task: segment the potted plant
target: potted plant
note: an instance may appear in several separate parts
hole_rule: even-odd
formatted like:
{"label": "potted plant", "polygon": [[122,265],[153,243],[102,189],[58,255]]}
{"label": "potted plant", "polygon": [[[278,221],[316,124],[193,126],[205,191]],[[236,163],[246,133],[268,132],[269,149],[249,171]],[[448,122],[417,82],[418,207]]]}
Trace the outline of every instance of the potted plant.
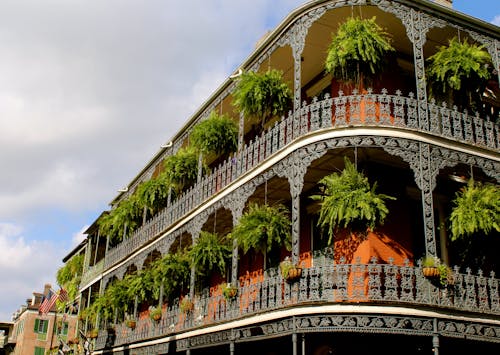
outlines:
{"label": "potted plant", "polygon": [[325,69],[327,73],[332,73],[334,77],[346,83],[353,83],[358,85],[367,84],[369,79],[384,69],[388,52],[394,51],[388,34],[375,22],[376,18],[364,19],[351,17],[345,22],[340,25],[337,31],[332,37],[325,62]]}
{"label": "potted plant", "polygon": [[328,244],[332,242],[334,231],[338,228],[348,228],[351,233],[366,234],[367,230],[372,230],[377,226],[382,225],[389,211],[384,200],[395,200],[395,198],[384,194],[380,194],[376,193],[377,184],[370,185],[368,180],[363,173],[358,171],[346,156],[345,161],[345,167],[341,173],[336,172],[325,177],[319,181],[320,194],[311,196],[312,199],[320,201],[320,205],[318,225],[328,232],[329,239]]}
{"label": "potted plant", "polygon": [[192,300],[187,296],[186,296],[182,298],[179,305],[180,310],[184,313],[188,313],[192,311],[194,308],[194,304]]}
{"label": "potted plant", "polygon": [[263,254],[266,261],[268,251],[269,252],[275,247],[285,246],[287,250],[291,250],[291,224],[286,207],[280,204],[273,206],[266,204],[262,205],[254,204],[250,204],[248,210],[241,217],[238,223],[234,228],[232,233],[232,237],[237,239],[238,244],[241,249],[245,253],[252,249]]}
{"label": "potted plant", "polygon": [[212,154],[220,155],[221,154],[228,154],[236,151],[238,142],[238,127],[235,121],[225,115],[219,115],[213,111],[212,111],[208,118],[195,125],[190,136],[190,145],[205,156]]}
{"label": "potted plant", "polygon": [[205,275],[212,271],[217,270],[223,275],[225,274],[227,262],[231,256],[232,249],[228,242],[228,238],[220,237],[215,233],[211,233],[205,231],[201,231],[198,239],[193,246],[189,249],[188,254],[190,260],[191,266],[195,267],[198,274]]}
{"label": "potted plant", "polygon": [[129,328],[133,330],[136,328],[136,319],[130,317],[125,320],[125,325]]}
{"label": "potted plant", "polygon": [[165,173],[162,173],[156,177],[149,180],[141,183],[138,187],[135,193],[138,202],[139,208],[146,209],[152,216],[167,205],[168,194],[171,186]]}
{"label": "potted plant", "polygon": [[180,293],[184,285],[189,283],[191,269],[190,266],[189,258],[185,252],[179,252],[172,254],[167,254],[153,263],[152,267],[153,287],[152,292],[154,298],[159,299],[160,297],[160,285],[163,285],[163,292],[166,298],[171,300]]}
{"label": "potted plant", "polygon": [[302,268],[292,262],[289,257],[286,257],[279,265],[282,277],[286,280],[286,281],[291,282],[297,281],[301,277],[302,273]]}
{"label": "potted plant", "polygon": [[222,293],[225,299],[227,300],[231,300],[235,298],[238,292],[238,289],[236,285],[232,285],[231,283],[225,283],[221,286],[222,290]]}
{"label": "potted plant", "polygon": [[161,307],[150,307],[149,311],[149,315],[151,319],[158,322],[161,319],[162,315],[162,311]]}
{"label": "potted plant", "polygon": [[436,53],[427,59],[426,75],[428,80],[430,95],[443,99],[449,103],[457,105],[460,110],[471,107],[476,110],[480,107],[481,99],[487,80],[490,76],[489,66],[491,66],[491,58],[483,46],[468,43],[467,40],[460,41],[455,37],[449,41],[448,46],[441,46]]}
{"label": "potted plant", "polygon": [[92,339],[93,339],[97,338],[98,334],[98,329],[94,328],[92,329],[90,329],[87,333],[87,338]]}
{"label": "potted plant", "polygon": [[97,222],[99,226],[100,235],[104,235],[110,238],[111,241],[117,242],[121,241],[124,237],[129,237],[142,222],[142,216],[143,210],[139,205],[136,196],[133,195],[122,201],[107,213],[102,215]]}
{"label": "potted plant", "polygon": [[287,113],[292,104],[292,93],[287,84],[283,82],[283,74],[281,71],[272,69],[264,73],[246,72],[239,77],[236,88],[233,94],[234,99],[233,103],[239,111],[244,113],[247,118],[253,117],[259,119],[261,123],[261,129],[263,131],[266,121],[273,116],[280,116]]}
{"label": "potted plant", "polygon": [[187,148],[182,148],[175,154],[166,158],[164,164],[164,171],[167,181],[174,190],[176,194],[180,194],[183,190],[196,182],[198,174],[198,154],[192,146]]}
{"label": "potted plant", "polygon": [[454,284],[454,274],[451,268],[436,257],[427,256],[422,259],[421,263],[423,276],[429,279],[429,280],[439,282],[439,285],[442,287],[450,286]]}
{"label": "potted plant", "polygon": [[439,275],[438,265],[440,264],[439,260],[435,257],[434,257],[427,256],[422,259],[422,264],[421,262],[423,275],[428,278],[437,278]]}
{"label": "potted plant", "polygon": [[451,238],[453,241],[464,237],[482,233],[486,236],[493,231],[500,232],[500,189],[498,185],[477,183],[471,178],[467,185],[458,192],[452,202],[452,211],[450,215],[450,222]]}

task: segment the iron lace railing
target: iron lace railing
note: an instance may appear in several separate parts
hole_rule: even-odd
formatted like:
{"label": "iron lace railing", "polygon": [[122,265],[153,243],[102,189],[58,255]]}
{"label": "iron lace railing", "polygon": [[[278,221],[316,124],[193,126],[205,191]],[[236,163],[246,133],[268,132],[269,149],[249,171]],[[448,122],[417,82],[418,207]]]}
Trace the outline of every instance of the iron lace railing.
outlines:
{"label": "iron lace railing", "polygon": [[[277,269],[271,269],[253,279],[241,280],[236,297],[232,300],[226,300],[219,289],[204,290],[194,298],[194,310],[187,314],[180,311],[178,299],[164,310],[160,322],[151,321],[147,316],[137,321],[137,327],[133,330],[126,328],[124,324],[115,325],[116,338],[113,346],[142,341],[157,337],[177,334],[198,328],[236,320],[246,317],[290,307],[332,304],[359,303],[385,305],[404,305],[412,307],[428,307],[500,316],[499,281],[493,273],[489,276],[485,276],[480,272],[474,276],[469,269],[462,273],[455,267],[451,283],[445,286],[424,277],[420,266],[411,266],[408,261],[403,265],[379,264],[376,258],[372,258],[371,263],[363,264],[358,261],[353,264],[333,264],[333,259],[317,253],[312,267],[303,269],[302,276],[298,282],[290,284],[283,280]],[[107,335],[106,331],[102,330],[96,343],[98,349],[104,346]]]}
{"label": "iron lace railing", "polygon": [[327,95],[321,100],[315,98],[309,103],[304,103],[299,111],[284,117],[272,127],[245,145],[239,153],[229,158],[180,196],[168,207],[162,210],[138,229],[128,238],[107,253],[104,267],[107,269],[155,238],[175,222],[193,210],[203,202],[211,198],[247,172],[251,170],[304,135],[323,130],[355,126],[374,127],[390,127],[422,132],[495,151],[500,149],[500,129],[498,124],[489,117],[472,116],[445,105],[437,105],[433,100],[428,105],[428,119],[423,120],[418,114],[418,102],[411,93],[405,98],[399,91],[390,96],[384,88],[381,94],[374,94],[368,89],[367,93],[359,94],[355,91],[352,95],[344,96],[341,91],[338,97],[332,98]]}

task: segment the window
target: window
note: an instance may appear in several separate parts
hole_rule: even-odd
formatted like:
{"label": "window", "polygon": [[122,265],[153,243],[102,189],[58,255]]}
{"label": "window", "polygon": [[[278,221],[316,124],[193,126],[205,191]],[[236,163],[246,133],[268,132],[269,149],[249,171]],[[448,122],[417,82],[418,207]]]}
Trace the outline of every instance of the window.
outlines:
{"label": "window", "polygon": [[47,332],[48,320],[40,319],[36,319],[35,322],[34,332],[37,333],[45,333]]}
{"label": "window", "polygon": [[37,339],[40,340],[46,340],[47,335],[48,321],[49,320],[39,319],[35,319],[34,332],[36,334],[38,334]]}
{"label": "window", "polygon": [[58,320],[55,331],[56,333],[56,334],[60,335],[65,336],[68,334],[68,329],[69,327],[68,322],[59,322]]}

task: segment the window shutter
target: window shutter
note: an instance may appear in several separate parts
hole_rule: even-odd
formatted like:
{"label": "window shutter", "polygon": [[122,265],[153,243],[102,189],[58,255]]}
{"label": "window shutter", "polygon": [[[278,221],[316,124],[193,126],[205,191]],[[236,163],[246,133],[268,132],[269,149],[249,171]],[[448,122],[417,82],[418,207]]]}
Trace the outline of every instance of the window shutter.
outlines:
{"label": "window shutter", "polygon": [[37,333],[38,333],[39,321],[39,319],[35,319],[34,332]]}
{"label": "window shutter", "polygon": [[47,333],[48,321],[45,321],[43,324],[43,332],[44,334]]}

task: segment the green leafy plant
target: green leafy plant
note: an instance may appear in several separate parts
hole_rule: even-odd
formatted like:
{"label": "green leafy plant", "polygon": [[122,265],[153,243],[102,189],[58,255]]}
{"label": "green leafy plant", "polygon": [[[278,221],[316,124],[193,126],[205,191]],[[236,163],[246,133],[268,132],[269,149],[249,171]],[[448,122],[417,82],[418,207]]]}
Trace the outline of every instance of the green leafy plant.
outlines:
{"label": "green leafy plant", "polygon": [[166,297],[171,299],[180,292],[183,287],[189,283],[191,269],[190,271],[189,257],[183,252],[173,254],[167,254],[162,258],[155,261],[152,266],[153,286],[153,296],[158,299],[160,291],[160,285],[163,285],[164,293]]}
{"label": "green leafy plant", "polygon": [[125,324],[128,328],[132,329],[132,330],[136,328],[136,319],[134,318],[129,318],[125,320]]}
{"label": "green leafy plant", "polygon": [[121,241],[125,235],[126,238],[133,233],[142,222],[142,215],[143,211],[137,200],[136,196],[133,195],[122,201],[108,213],[101,216],[98,221],[100,235],[106,236],[115,241]]}
{"label": "green leafy plant", "polygon": [[192,300],[187,296],[186,296],[182,298],[179,305],[180,311],[186,313],[191,312],[194,308],[194,304]]}
{"label": "green leafy plant", "polygon": [[233,238],[237,239],[239,246],[246,254],[251,248],[265,255],[268,252],[275,246],[280,246],[284,245],[289,251],[291,248],[291,223],[288,214],[288,210],[282,205],[270,206],[266,204],[262,205],[255,204],[251,204],[247,212],[243,214],[232,233]]}
{"label": "green leafy plant", "polygon": [[159,321],[161,319],[162,315],[162,311],[161,307],[150,307],[149,311],[149,315],[151,319],[155,321]]}
{"label": "green leafy plant", "polygon": [[56,277],[57,283],[67,291],[69,300],[72,301],[77,297],[78,293],[78,288],[81,280],[81,276],[83,272],[83,268],[84,254],[79,254],[70,258],[57,272]]}
{"label": "green leafy plant", "polygon": [[238,292],[238,287],[235,285],[230,284],[232,283],[225,283],[221,286],[222,290],[222,293],[224,297],[226,300],[230,300],[235,298]]}
{"label": "green leafy plant", "polygon": [[452,211],[450,215],[450,219],[451,239],[453,240],[479,233],[483,233],[487,235],[493,231],[500,232],[500,190],[498,185],[477,183],[470,179],[467,185],[458,192],[452,202]]}
{"label": "green leafy plant", "polygon": [[200,122],[194,127],[190,136],[190,145],[205,155],[212,154],[227,154],[236,151],[238,140],[238,127],[235,121],[225,115],[219,115],[213,111],[207,119]]}
{"label": "green leafy plant", "polygon": [[165,173],[163,173],[156,177],[144,182],[139,185],[135,194],[137,197],[138,204],[141,208],[146,207],[150,214],[155,214],[162,208],[166,207],[167,203],[168,195],[171,185]]}
{"label": "green leafy plant", "polygon": [[211,271],[216,270],[216,269],[223,275],[225,274],[227,262],[231,256],[232,249],[228,242],[228,238],[220,237],[214,233],[210,233],[202,230],[198,239],[188,252],[191,264],[196,269],[199,274],[204,275]]}
{"label": "green leafy plant", "polygon": [[177,194],[180,194],[183,190],[196,182],[198,174],[198,153],[192,148],[182,148],[175,154],[166,158],[164,164],[166,177],[168,182],[174,189]]}
{"label": "green leafy plant", "polygon": [[334,173],[325,177],[319,181],[320,189],[320,194],[311,196],[312,199],[320,201],[321,205],[319,213],[318,225],[322,228],[328,231],[329,239],[329,244],[332,241],[334,230],[339,227],[346,228],[359,232],[366,231],[367,228],[373,229],[377,226],[383,223],[389,211],[385,203],[387,199],[395,200],[395,198],[387,195],[376,193],[376,183],[371,186],[367,178],[364,174],[358,171],[348,158],[345,158],[345,169],[340,173]]}
{"label": "green leafy plant", "polygon": [[136,296],[139,303],[147,300],[151,298],[153,293],[154,283],[154,279],[153,272],[151,268],[146,268],[130,275],[126,275],[123,281],[126,284],[128,296],[129,299],[134,299]]}
{"label": "green leafy plant", "polygon": [[263,128],[265,123],[270,117],[284,114],[291,108],[292,100],[292,93],[287,84],[283,82],[282,72],[277,70],[270,70],[265,73],[246,72],[241,75],[238,81],[234,95],[234,104],[239,111],[244,113],[246,117],[255,117],[261,120]]}
{"label": "green leafy plant", "polygon": [[382,71],[386,63],[386,57],[388,52],[394,51],[388,34],[375,22],[376,18],[366,19],[356,18],[352,17],[340,25],[337,31],[332,37],[325,62],[325,68],[327,72],[332,73],[335,77],[347,82],[361,83],[369,78]]}
{"label": "green leafy plant", "polygon": [[451,268],[440,260],[438,257],[427,256],[421,259],[421,263],[423,275],[431,280],[439,280],[439,284],[441,287],[445,287],[453,285],[455,279],[454,274]]}
{"label": "green leafy plant", "polygon": [[291,261],[289,257],[287,257],[281,262],[280,262],[279,266],[282,277],[286,280],[295,280],[299,278],[301,276],[302,270],[299,266]]}
{"label": "green leafy plant", "polygon": [[428,64],[426,68],[426,73],[429,85],[431,96],[446,97],[448,102],[453,98],[455,104],[462,108],[466,108],[472,106],[477,109],[479,105],[486,81],[491,76],[488,67],[491,66],[491,57],[484,49],[484,47],[473,44],[469,44],[466,40],[460,41],[455,37],[449,41],[449,46],[441,46],[438,51],[427,59]]}

